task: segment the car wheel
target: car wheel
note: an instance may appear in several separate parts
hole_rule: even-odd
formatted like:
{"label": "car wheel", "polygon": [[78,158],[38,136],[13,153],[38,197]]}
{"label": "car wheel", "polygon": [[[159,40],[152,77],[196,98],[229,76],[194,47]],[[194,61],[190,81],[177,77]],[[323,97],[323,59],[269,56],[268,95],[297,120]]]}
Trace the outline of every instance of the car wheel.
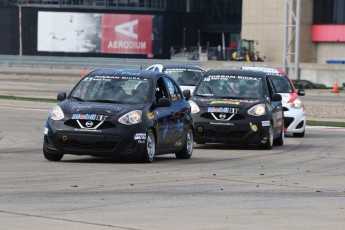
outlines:
{"label": "car wheel", "polygon": [[300,138],[304,137],[305,133],[305,131],[301,132],[303,133],[293,133],[294,138],[295,137],[299,137]]}
{"label": "car wheel", "polygon": [[284,140],[285,134],[284,129],[282,129],[281,134],[279,136],[274,142],[275,145],[282,146],[284,144]]}
{"label": "car wheel", "polygon": [[193,132],[191,128],[189,128],[187,132],[185,143],[183,149],[180,151],[175,153],[176,157],[176,158],[181,159],[190,159],[192,155],[194,144]]}
{"label": "car wheel", "polygon": [[45,159],[46,159],[50,161],[59,161],[63,158],[63,154],[54,154],[46,152],[43,148],[43,152]]}
{"label": "car wheel", "polygon": [[268,150],[272,149],[273,143],[273,128],[272,123],[269,128],[268,137],[268,139],[266,143],[260,145],[261,149],[265,149]]}
{"label": "car wheel", "polygon": [[151,163],[155,160],[154,159],[156,152],[156,139],[153,131],[151,130],[149,130],[147,134],[146,140],[146,144],[144,153],[142,157],[142,161],[146,163]]}

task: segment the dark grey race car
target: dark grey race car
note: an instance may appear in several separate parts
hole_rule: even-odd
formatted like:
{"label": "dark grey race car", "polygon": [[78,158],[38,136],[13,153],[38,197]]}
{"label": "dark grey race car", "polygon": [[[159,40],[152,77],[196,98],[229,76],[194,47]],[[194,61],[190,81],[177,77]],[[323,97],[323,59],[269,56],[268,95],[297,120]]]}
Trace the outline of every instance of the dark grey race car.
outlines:
{"label": "dark grey race car", "polygon": [[176,81],[164,73],[138,70],[106,69],[100,69],[90,73],[80,80],[68,96],[64,93],[58,93],[59,103],[53,108],[45,126],[43,150],[45,158],[51,161],[60,161],[64,154],[101,156],[131,156],[146,162],[152,162],[155,156],[160,154],[175,153],[176,158],[189,159],[193,151],[193,124],[190,111],[190,107]]}
{"label": "dark grey race car", "polygon": [[219,143],[242,144],[255,144],[259,145],[264,149],[271,149],[274,144],[279,145],[283,145],[284,139],[284,127],[283,112],[281,100],[281,95],[277,94],[271,80],[269,75],[263,72],[231,69],[224,69],[222,70],[209,70],[201,79],[189,100],[192,107],[192,116],[194,121],[195,133],[194,139],[196,143]]}

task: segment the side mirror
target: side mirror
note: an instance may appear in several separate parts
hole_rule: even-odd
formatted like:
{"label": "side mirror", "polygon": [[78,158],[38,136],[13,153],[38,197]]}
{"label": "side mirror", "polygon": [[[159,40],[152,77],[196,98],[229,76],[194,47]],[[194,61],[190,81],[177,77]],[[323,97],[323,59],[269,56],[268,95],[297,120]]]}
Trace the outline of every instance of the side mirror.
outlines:
{"label": "side mirror", "polygon": [[271,100],[274,101],[281,101],[282,100],[282,96],[279,94],[276,93],[272,94]]}
{"label": "side mirror", "polygon": [[171,102],[169,98],[160,98],[157,104],[155,105],[158,107],[167,107],[171,106]]}
{"label": "side mirror", "polygon": [[298,94],[300,96],[305,96],[305,90],[303,89],[298,89],[297,95]]}
{"label": "side mirror", "polygon": [[58,92],[57,99],[58,101],[62,101],[66,99],[66,93],[64,92],[60,92],[59,94]]}
{"label": "side mirror", "polygon": [[183,90],[183,94],[187,101],[188,100],[189,100],[191,96],[191,92],[188,88],[187,90]]}

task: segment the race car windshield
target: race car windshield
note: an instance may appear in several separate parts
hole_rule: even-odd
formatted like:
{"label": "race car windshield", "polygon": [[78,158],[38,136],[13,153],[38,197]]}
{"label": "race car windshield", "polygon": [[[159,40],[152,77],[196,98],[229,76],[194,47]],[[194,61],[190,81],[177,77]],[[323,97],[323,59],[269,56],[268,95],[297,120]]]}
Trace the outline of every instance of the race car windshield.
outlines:
{"label": "race car windshield", "polygon": [[132,104],[147,103],[149,96],[151,80],[147,78],[143,78],[128,76],[95,76],[88,76],[83,79],[73,90],[69,96],[69,100],[70,99],[81,101],[97,102],[106,103],[116,103],[123,104],[127,103]]}
{"label": "race car windshield", "polygon": [[261,98],[263,94],[262,79],[260,78],[241,76],[216,75],[214,76],[207,76],[203,78],[200,82],[198,86],[193,93],[195,95],[200,95],[212,97],[223,98],[244,98],[242,99],[255,98],[253,99]]}
{"label": "race car windshield", "polygon": [[177,81],[179,85],[191,86],[195,86],[201,78],[203,74],[203,72],[202,70],[194,69],[165,69],[164,72],[171,76],[175,80]]}
{"label": "race car windshield", "polygon": [[290,82],[286,76],[282,75],[280,76],[275,76],[271,77],[273,83],[276,89],[277,93],[291,93],[293,92],[293,88]]}

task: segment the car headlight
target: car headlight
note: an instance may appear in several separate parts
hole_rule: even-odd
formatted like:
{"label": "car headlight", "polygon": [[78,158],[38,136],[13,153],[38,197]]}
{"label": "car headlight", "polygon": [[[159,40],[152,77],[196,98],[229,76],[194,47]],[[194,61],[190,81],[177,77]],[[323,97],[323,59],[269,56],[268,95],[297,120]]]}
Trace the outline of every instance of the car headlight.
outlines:
{"label": "car headlight", "polygon": [[303,103],[301,99],[299,98],[296,99],[292,102],[290,106],[292,107],[290,108],[299,109],[303,107]]}
{"label": "car headlight", "polygon": [[254,116],[261,116],[266,114],[265,104],[258,104],[254,106],[248,110],[248,114]]}
{"label": "car headlight", "polygon": [[56,105],[51,111],[50,114],[50,118],[53,120],[62,120],[64,118],[64,114],[60,106]]}
{"label": "car headlight", "polygon": [[119,118],[118,121],[123,124],[127,125],[131,125],[139,123],[142,121],[142,111],[140,110],[135,110],[128,113],[127,113]]}
{"label": "car headlight", "polygon": [[194,114],[199,112],[200,110],[200,109],[196,103],[194,101],[190,100],[189,101],[189,102],[191,106],[191,113]]}

